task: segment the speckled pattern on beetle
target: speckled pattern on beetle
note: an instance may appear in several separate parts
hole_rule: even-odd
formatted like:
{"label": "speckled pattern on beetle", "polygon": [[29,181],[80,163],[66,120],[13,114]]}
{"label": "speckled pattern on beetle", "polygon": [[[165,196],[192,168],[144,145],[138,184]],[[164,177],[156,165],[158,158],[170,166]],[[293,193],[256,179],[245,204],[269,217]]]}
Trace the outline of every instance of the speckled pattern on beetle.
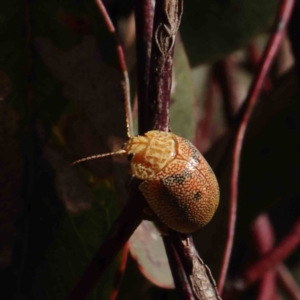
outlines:
{"label": "speckled pattern on beetle", "polygon": [[170,132],[157,131],[153,130],[146,133],[142,136],[131,137],[123,147],[130,162],[132,174],[144,181],[138,186],[150,207],[157,216],[165,225],[174,230],[183,233],[190,233],[199,229],[208,223],[214,215],[219,203],[219,187],[215,176],[209,165],[201,154],[189,141]]}

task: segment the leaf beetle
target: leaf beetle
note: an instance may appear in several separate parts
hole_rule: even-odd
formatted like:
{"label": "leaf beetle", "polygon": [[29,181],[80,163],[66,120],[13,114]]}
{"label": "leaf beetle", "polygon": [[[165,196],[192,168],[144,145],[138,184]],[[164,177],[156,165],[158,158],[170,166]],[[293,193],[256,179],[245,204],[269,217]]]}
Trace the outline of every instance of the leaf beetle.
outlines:
{"label": "leaf beetle", "polygon": [[[126,155],[130,162],[131,172],[134,176],[142,180],[139,188],[151,209],[162,223],[174,230],[183,233],[190,233],[199,229],[208,223],[212,218],[219,204],[219,188],[217,180],[211,168],[204,158],[191,142],[170,132],[156,131],[157,130],[149,131],[143,135],[131,137],[128,130],[129,139],[119,151],[87,157],[76,161],[73,164],[110,155]],[[131,127],[127,121],[127,128]]]}

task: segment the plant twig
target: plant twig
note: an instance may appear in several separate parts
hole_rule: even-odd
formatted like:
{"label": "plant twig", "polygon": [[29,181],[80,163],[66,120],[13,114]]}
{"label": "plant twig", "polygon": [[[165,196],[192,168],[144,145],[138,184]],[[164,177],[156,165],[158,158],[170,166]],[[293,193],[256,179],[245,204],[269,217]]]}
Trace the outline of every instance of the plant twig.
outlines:
{"label": "plant twig", "polygon": [[[138,55],[138,70],[139,96],[139,131],[142,133],[151,129],[166,131],[169,129],[169,112],[170,94],[172,79],[173,54],[176,34],[180,23],[182,11],[182,0],[165,0],[156,2],[154,20],[152,24],[151,22],[152,8],[149,1],[136,1],[135,11],[136,11],[137,32],[137,51],[141,51]],[[181,261],[171,240],[167,235],[163,239],[172,273],[177,290],[181,299],[195,299],[192,292],[189,279],[186,276]],[[151,43],[151,34],[149,29],[153,23],[152,45],[152,50],[149,46]],[[150,50],[151,50],[151,60],[150,69],[148,73],[149,64]],[[192,257],[190,261],[192,265]]]}
{"label": "plant twig", "polygon": [[293,226],[289,234],[274,248],[269,252],[261,259],[244,271],[241,276],[236,279],[233,287],[237,290],[243,290],[255,282],[269,270],[276,267],[279,264],[289,255],[291,254],[300,243],[300,220],[298,220]]}
{"label": "plant twig", "polygon": [[219,293],[222,293],[228,268],[234,238],[238,193],[238,181],[240,162],[240,158],[243,141],[249,120],[262,88],[264,80],[277,51],[281,41],[291,13],[294,4],[294,0],[282,0],[279,9],[275,23],[275,26],[273,32],[263,55],[261,64],[257,75],[251,87],[248,95],[240,111],[237,121],[238,127],[233,151],[232,162],[230,197],[230,207],[228,228],[227,235],[227,240],[218,285]]}
{"label": "plant twig", "polygon": [[[260,214],[254,221],[251,227],[253,239],[255,242],[256,246],[255,248],[260,256],[261,256],[272,250],[274,244],[275,238],[273,228],[268,216],[268,215],[264,214]],[[259,285],[257,300],[263,300],[274,299],[277,293],[276,284],[276,270],[269,270],[263,277]]]}
{"label": "plant twig", "polygon": [[204,263],[200,257],[196,249],[192,239],[191,235],[182,234],[169,230],[169,234],[172,241],[175,246],[183,266],[185,273],[189,280],[189,281],[196,300],[221,300],[216,287],[216,283],[208,267]]}
{"label": "plant twig", "polygon": [[156,2],[153,26],[152,44],[149,85],[149,101],[151,102],[150,113],[150,119],[153,124],[147,124],[147,130],[154,129],[164,131],[168,131],[169,127],[169,113],[170,95],[172,80],[172,73],[173,57],[176,34],[180,24],[183,7],[183,0],[164,0]]}
{"label": "plant twig", "polygon": [[[151,112],[150,120],[152,120],[152,124],[147,124],[149,129],[153,129],[164,131],[169,131],[169,115],[170,93],[172,81],[172,72],[173,56],[176,33],[177,33],[181,19],[183,2],[182,0],[164,0],[156,2],[153,29],[151,59],[149,85],[149,100],[151,104]],[[192,289],[195,299],[208,300],[219,299],[215,286],[215,283],[208,268],[203,263],[195,249],[191,236],[187,235],[181,235],[170,230],[170,239],[166,238],[164,240],[168,256],[175,282],[182,299],[192,299],[190,292]],[[175,246],[180,259],[178,260],[174,247]],[[176,268],[181,271],[176,272]]]}
{"label": "plant twig", "polygon": [[[156,2],[153,26],[152,44],[149,85],[148,89],[149,93],[148,100],[150,104],[150,115],[149,117],[150,123],[146,125],[146,130],[153,129],[164,131],[169,131],[169,115],[170,93],[172,81],[172,71],[174,47],[176,34],[178,30],[181,18],[183,2],[182,0],[165,0]],[[189,240],[190,244],[183,245],[183,243],[177,244],[175,250],[171,239],[165,237],[164,241],[174,280],[180,296],[184,299],[193,299],[191,292],[191,286],[196,299],[215,299],[208,297],[212,294],[208,284],[203,290],[201,284],[205,284],[209,282],[207,274],[208,270],[198,255],[193,245],[191,247],[192,238],[183,234],[183,240]],[[176,250],[181,250],[184,246],[194,250],[185,253],[185,255],[177,257]],[[173,236],[180,240],[180,234],[173,232]],[[188,281],[184,273],[189,274]],[[183,262],[184,259],[186,266]],[[182,269],[183,264],[184,272]]]}
{"label": "plant twig", "polygon": [[119,66],[120,69],[123,73],[123,99],[125,107],[126,117],[127,136],[133,136],[132,114],[130,98],[130,92],[129,87],[130,87],[128,74],[125,59],[123,50],[117,36],[116,31],[112,22],[101,0],[95,0],[95,2],[102,16],[107,27],[107,28],[114,37],[115,41],[115,45],[117,50],[117,54]]}
{"label": "plant twig", "polygon": [[179,295],[179,298],[185,300],[195,300],[189,281],[185,273],[182,263],[174,245],[173,245],[172,241],[169,236],[163,236],[163,239],[171,270],[175,285],[177,291]]}

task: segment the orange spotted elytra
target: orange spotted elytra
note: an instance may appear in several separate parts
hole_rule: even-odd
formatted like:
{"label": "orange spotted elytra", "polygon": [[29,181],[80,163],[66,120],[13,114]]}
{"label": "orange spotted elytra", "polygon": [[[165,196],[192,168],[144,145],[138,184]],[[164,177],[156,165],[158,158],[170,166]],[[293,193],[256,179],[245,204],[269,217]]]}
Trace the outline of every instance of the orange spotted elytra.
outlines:
{"label": "orange spotted elytra", "polygon": [[211,168],[204,158],[191,142],[170,132],[156,131],[157,130],[149,131],[142,136],[132,136],[131,131],[130,101],[127,95],[125,106],[126,110],[127,132],[129,139],[119,151],[91,156],[75,161],[73,164],[106,156],[119,154],[126,155],[130,162],[131,172],[134,176],[142,180],[142,183],[138,186],[149,206],[163,224],[176,231],[183,233],[190,233],[199,229],[208,223],[212,218],[218,206],[219,200],[219,188],[217,180]]}

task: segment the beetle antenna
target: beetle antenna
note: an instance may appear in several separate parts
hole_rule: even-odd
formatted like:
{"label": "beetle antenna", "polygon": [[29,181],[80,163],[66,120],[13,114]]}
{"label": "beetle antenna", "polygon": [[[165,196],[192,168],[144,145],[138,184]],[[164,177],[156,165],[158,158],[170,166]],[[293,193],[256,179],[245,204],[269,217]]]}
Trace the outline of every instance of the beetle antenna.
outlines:
{"label": "beetle antenna", "polygon": [[102,154],[100,154],[94,155],[77,160],[71,163],[71,165],[79,164],[79,163],[90,160],[97,159],[103,157],[115,155],[119,155],[127,153],[126,152],[126,150],[122,149],[115,152],[113,152]]}
{"label": "beetle antenna", "polygon": [[125,105],[126,121],[127,134],[128,138],[130,138],[134,136],[133,131],[132,116],[131,109],[130,94],[130,90],[128,74],[126,70],[123,71],[124,77],[124,81],[122,82],[125,101]]}

